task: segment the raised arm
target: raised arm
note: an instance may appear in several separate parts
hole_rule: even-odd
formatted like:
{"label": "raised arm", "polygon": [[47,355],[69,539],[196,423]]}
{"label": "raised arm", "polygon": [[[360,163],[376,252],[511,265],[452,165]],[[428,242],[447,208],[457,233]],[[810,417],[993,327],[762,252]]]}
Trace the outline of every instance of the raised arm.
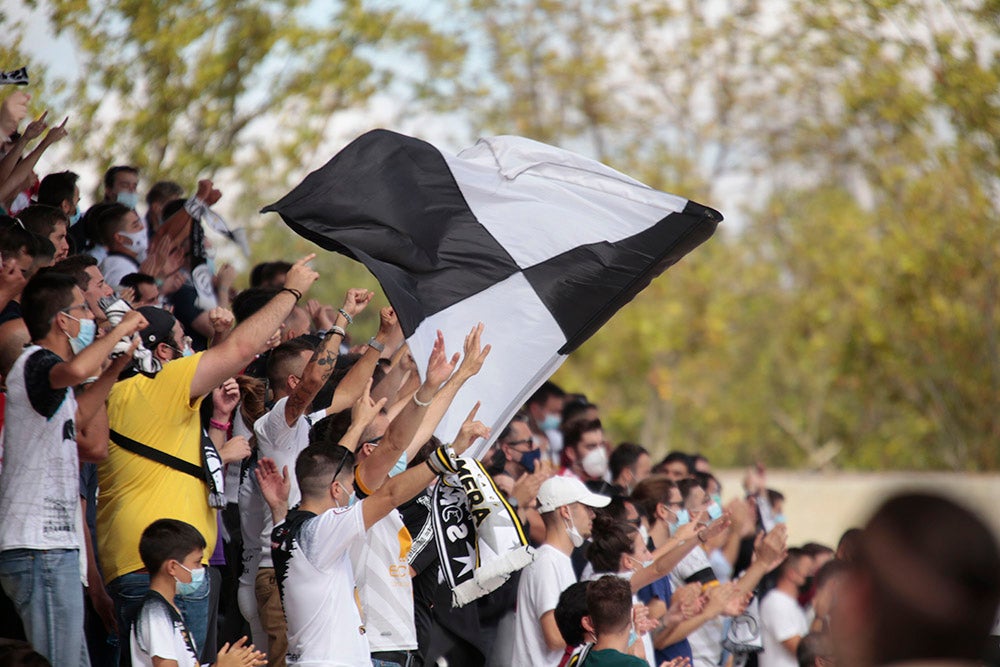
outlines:
{"label": "raised arm", "polygon": [[757,541],[754,552],[754,560],[736,583],[742,595],[747,595],[754,591],[764,575],[780,564],[786,555],[787,535],[787,526],[783,524],[778,524],[768,533]]}
{"label": "raised arm", "polygon": [[68,135],[65,127],[68,117],[59,126],[53,127],[36,147],[16,165],[7,179],[0,187],[0,200],[4,200],[16,191],[16,189],[32,171],[43,153],[52,145]]}
{"label": "raised arm", "polygon": [[318,274],[306,264],[316,256],[311,254],[297,261],[287,273],[285,288],[273,297],[263,308],[236,327],[224,342],[207,350],[200,359],[190,386],[190,398],[192,402],[205,395],[228,378],[240,373],[265,346],[267,342],[285,320],[298,300],[318,278]]}
{"label": "raised arm", "polygon": [[122,338],[129,337],[147,326],[147,320],[137,311],[129,310],[117,326],[106,335],[97,339],[85,348],[71,360],[58,363],[51,368],[49,375],[50,386],[55,389],[77,386],[100,372],[101,367],[114,348]]}
{"label": "raised arm", "polygon": [[480,321],[466,337],[464,344],[464,357],[458,370],[439,391],[418,429],[414,433],[407,445],[408,455],[414,455],[432,435],[460,389],[468,380],[479,372],[491,349],[490,345],[481,346],[481,339],[484,326]]}
{"label": "raised arm", "polygon": [[357,480],[365,493],[370,493],[380,486],[409,443],[424,417],[442,384],[451,376],[459,357],[457,353],[449,360],[445,351],[443,334],[439,331],[429,359],[425,380],[414,396],[397,418],[392,421],[378,448],[362,462],[357,471]]}
{"label": "raised arm", "polygon": [[[291,426],[308,410],[316,396],[333,373],[341,344],[348,321],[342,312],[338,314],[335,326],[327,332],[303,372],[302,380],[291,393],[285,405],[285,416],[286,424]],[[364,309],[375,294],[365,289],[350,289],[347,294],[343,310],[352,317]],[[352,401],[345,405],[345,408],[351,405]],[[328,409],[327,414],[333,414]]]}
{"label": "raised arm", "polygon": [[[351,368],[337,386],[329,406],[326,410],[327,415],[334,414],[348,408],[356,402],[373,374],[382,352],[376,347],[369,345],[363,355]],[[389,339],[393,328],[398,326],[398,320],[393,309],[389,307],[381,308],[379,329],[374,337],[376,344],[384,347]],[[345,299],[344,309],[350,312],[351,308]],[[343,319],[343,315],[339,315],[338,323]],[[362,310],[367,302],[361,306]]]}

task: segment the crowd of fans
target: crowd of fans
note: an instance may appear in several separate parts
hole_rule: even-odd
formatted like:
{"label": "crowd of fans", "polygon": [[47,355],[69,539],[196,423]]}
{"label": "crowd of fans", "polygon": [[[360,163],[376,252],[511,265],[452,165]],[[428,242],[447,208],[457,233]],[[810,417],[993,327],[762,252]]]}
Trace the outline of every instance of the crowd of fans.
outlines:
{"label": "crowd of fans", "polygon": [[355,333],[351,326],[375,295],[352,287],[338,305],[306,298],[318,275],[305,259],[259,263],[240,292],[232,266],[217,266],[202,224],[222,194],[207,180],[190,189],[167,180],[146,186],[133,166],[112,166],[104,175],[102,200],[81,211],[77,174],[59,170],[38,179],[33,170],[45,148],[66,136],[66,123],[49,129],[43,116],[18,131],[28,109],[22,92],[2,103],[0,126],[6,137],[0,167],[0,329],[0,373],[4,382],[0,486],[0,634],[12,639],[0,648],[0,664],[105,665],[478,665],[553,666],[877,665],[932,659],[967,665],[986,659],[1000,597],[1000,557],[995,540],[977,518],[948,500],[915,493],[884,503],[866,527],[846,532],[837,547],[811,543],[789,548],[782,493],[768,487],[763,467],[749,468],[740,491],[724,503],[722,487],[705,457],[674,451],[657,462],[640,443],[609,444],[596,404],[546,382],[498,435],[482,460],[534,546],[534,560],[497,590],[466,606],[456,607],[440,570],[428,489],[474,441],[491,435],[472,413],[448,445],[432,435],[460,387],[489,365],[489,332],[473,322],[460,352],[439,336],[421,379],[392,309],[382,308],[376,332]]}

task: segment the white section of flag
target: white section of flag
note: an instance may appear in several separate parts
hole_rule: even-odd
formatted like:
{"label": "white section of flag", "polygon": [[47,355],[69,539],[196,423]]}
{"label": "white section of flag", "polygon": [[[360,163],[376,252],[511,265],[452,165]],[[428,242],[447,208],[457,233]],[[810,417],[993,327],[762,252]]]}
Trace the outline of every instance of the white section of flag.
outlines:
{"label": "white section of flag", "polygon": [[689,200],[655,190],[602,164],[571,152],[520,137],[500,136],[481,140],[474,146],[454,156],[442,154],[470,208],[478,220],[507,251],[520,268],[528,268],[579,246],[599,242],[617,242],[645,231],[671,213],[683,211]]}
{"label": "white section of flag", "polygon": [[[435,433],[444,442],[452,442],[465,418],[477,400],[482,403],[476,418],[492,429],[492,441],[529,396],[560,366],[566,356],[555,353],[567,341],[556,322],[523,275],[519,273],[424,320],[408,340],[421,376],[425,377],[427,361],[438,330],[443,331],[447,354],[462,352],[465,337],[480,320],[485,326],[481,343],[491,345],[492,349],[481,372],[468,381],[460,391]],[[480,440],[465,455],[480,458],[490,444]]]}

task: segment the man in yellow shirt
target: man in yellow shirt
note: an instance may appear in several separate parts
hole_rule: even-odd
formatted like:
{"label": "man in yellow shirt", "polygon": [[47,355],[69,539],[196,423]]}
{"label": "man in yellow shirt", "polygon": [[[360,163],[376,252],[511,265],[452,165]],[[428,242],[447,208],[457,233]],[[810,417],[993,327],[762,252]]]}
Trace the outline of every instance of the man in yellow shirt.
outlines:
{"label": "man in yellow shirt", "polygon": [[[149,586],[149,573],[144,570],[138,551],[138,540],[145,527],[159,518],[173,518],[192,524],[207,539],[206,562],[214,548],[217,535],[216,510],[210,505],[208,484],[193,473],[182,471],[136,452],[136,444],[150,448],[156,457],[166,455],[195,470],[202,467],[202,426],[199,410],[202,399],[225,380],[241,372],[266,346],[268,341],[319,275],[306,264],[315,256],[308,255],[290,268],[284,287],[263,308],[238,326],[223,342],[202,353],[182,358],[182,328],[170,313],[150,306],[139,310],[149,319],[149,326],[140,332],[143,344],[163,366],[157,374],[139,373],[115,384],[109,397],[108,409],[111,438],[109,457],[100,465],[97,526],[98,548],[104,576],[115,604],[120,637],[128,637],[130,623]],[[204,650],[210,609],[210,585],[207,581],[191,595],[177,596],[176,602],[200,650]]]}

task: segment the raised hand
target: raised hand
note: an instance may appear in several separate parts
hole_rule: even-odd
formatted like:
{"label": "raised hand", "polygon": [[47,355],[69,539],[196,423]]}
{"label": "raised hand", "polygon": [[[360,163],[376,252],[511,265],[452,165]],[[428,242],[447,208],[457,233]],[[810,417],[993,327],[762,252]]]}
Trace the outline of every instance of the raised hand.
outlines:
{"label": "raised hand", "polygon": [[698,531],[698,539],[704,543],[708,542],[724,532],[731,526],[731,518],[728,513],[724,513],[720,518]]}
{"label": "raised hand", "polygon": [[393,308],[391,307],[385,307],[380,310],[380,316],[379,335],[387,337],[399,326],[398,317]]}
{"label": "raised hand", "polygon": [[61,124],[50,129],[43,140],[45,144],[50,145],[56,143],[64,138],[68,135],[68,130],[66,130],[66,125],[68,121],[68,117],[67,116]]}
{"label": "raised hand", "polygon": [[763,562],[771,569],[780,564],[784,559],[787,553],[786,549],[787,543],[787,526],[784,524],[778,524],[771,531],[761,538],[759,536],[755,545],[754,558]]}
{"label": "raised hand", "polygon": [[490,429],[484,424],[474,419],[480,407],[481,403],[477,402],[467,416],[463,423],[455,440],[452,444],[457,454],[460,454],[467,450],[473,442],[480,438],[488,438],[490,434]]}
{"label": "raised hand", "polygon": [[368,305],[374,296],[374,292],[361,288],[352,288],[347,291],[343,305],[343,309],[353,318],[362,312]]}
{"label": "raised hand", "polygon": [[308,262],[312,261],[316,257],[315,253],[311,253],[294,263],[286,274],[285,288],[294,290],[304,295],[314,282],[318,279],[319,275],[315,270],[308,266]]}
{"label": "raised hand", "polygon": [[689,658],[683,656],[661,663],[660,667],[691,667],[691,662]]}
{"label": "raised hand", "polygon": [[234,314],[228,309],[220,307],[216,307],[209,311],[208,315],[210,324],[214,333],[218,334],[228,332],[232,327],[235,321]]}
{"label": "raised hand", "polygon": [[19,124],[28,114],[28,103],[31,99],[31,95],[21,90],[16,90],[5,98],[0,106],[0,129],[8,136],[12,134],[16,131]]}
{"label": "raised hand", "polygon": [[229,378],[212,391],[213,411],[219,421],[228,420],[234,410],[240,399],[239,385],[234,378]]}
{"label": "raised hand", "polygon": [[485,347],[481,347],[481,338],[484,328],[484,324],[480,322],[475,326],[465,338],[464,347],[464,355],[460,366],[458,372],[461,378],[466,379],[470,378],[478,373],[481,369],[483,364],[491,349],[489,343]]}
{"label": "raised hand", "polygon": [[45,119],[48,113],[46,109],[39,118],[29,123],[22,134],[22,136],[25,140],[30,141],[36,138],[42,134],[48,126]]}
{"label": "raised hand", "polygon": [[287,465],[279,472],[273,459],[263,457],[258,462],[255,472],[256,477],[263,496],[269,507],[273,508],[282,506],[286,508],[291,485]]}
{"label": "raised hand", "polygon": [[362,394],[351,408],[351,421],[353,425],[363,424],[366,428],[380,412],[387,402],[387,398],[383,398],[378,401],[373,400],[370,395],[373,380],[370,377]]}
{"label": "raised hand", "polygon": [[459,354],[455,353],[449,361],[446,354],[443,333],[439,330],[428,362],[424,385],[436,391],[451,375],[458,363]]}

